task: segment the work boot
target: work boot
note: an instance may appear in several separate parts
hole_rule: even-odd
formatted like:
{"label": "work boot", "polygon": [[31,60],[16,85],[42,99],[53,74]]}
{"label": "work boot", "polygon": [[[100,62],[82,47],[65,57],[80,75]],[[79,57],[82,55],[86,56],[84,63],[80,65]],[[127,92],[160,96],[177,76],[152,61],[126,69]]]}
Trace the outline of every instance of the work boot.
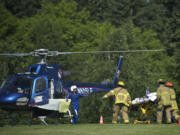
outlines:
{"label": "work boot", "polygon": [[112,124],[117,124],[117,121],[113,120],[112,119]]}
{"label": "work boot", "polygon": [[167,124],[171,124],[171,119],[168,119],[167,122]]}
{"label": "work boot", "polygon": [[129,124],[129,120],[124,120],[125,125],[126,124]]}

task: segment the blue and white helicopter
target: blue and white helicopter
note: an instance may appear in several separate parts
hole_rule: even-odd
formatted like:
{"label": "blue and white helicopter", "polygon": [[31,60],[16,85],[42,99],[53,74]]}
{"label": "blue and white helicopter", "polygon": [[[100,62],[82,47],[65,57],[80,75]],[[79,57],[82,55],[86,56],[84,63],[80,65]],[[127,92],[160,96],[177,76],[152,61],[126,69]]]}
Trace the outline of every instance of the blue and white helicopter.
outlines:
{"label": "blue and white helicopter", "polygon": [[161,51],[165,50],[138,50],[116,51],[103,51],[81,52],[66,52],[50,51],[47,49],[40,49],[29,53],[0,53],[0,56],[27,56],[40,57],[41,61],[37,64],[31,64],[28,68],[27,73],[18,73],[8,77],[4,80],[0,88],[0,108],[9,111],[13,112],[20,111],[26,111],[31,112],[31,123],[33,117],[38,117],[43,122],[47,125],[44,118],[50,116],[57,118],[58,117],[63,117],[68,116],[71,120],[72,115],[69,109],[69,103],[68,106],[65,102],[65,95],[69,92],[72,85],[76,85],[78,93],[84,94],[88,95],[92,93],[103,92],[108,91],[116,87],[117,82],[120,74],[120,70],[124,56],[120,56],[116,71],[114,75],[113,81],[112,83],[100,84],[84,83],[66,82],[63,78],[65,74],[60,64],[47,64],[47,57],[54,56],[70,54],[87,54],[110,53],[127,53]]}
{"label": "blue and white helicopter", "polygon": [[41,57],[41,62],[37,64],[31,64],[28,68],[27,73],[18,73],[8,77],[4,80],[0,88],[0,108],[11,112],[16,111],[29,111],[33,114],[31,118],[36,117],[40,118],[47,126],[47,123],[43,120],[47,116],[63,117],[66,116],[72,118],[72,115],[68,107],[66,111],[60,111],[60,108],[66,106],[64,103],[65,95],[66,93],[70,92],[70,87],[76,84],[78,93],[89,95],[91,93],[101,92],[108,91],[115,87],[120,72],[120,68],[122,63],[123,58],[124,57],[120,56],[119,62],[115,73],[113,82],[110,84],[99,84],[83,83],[65,82],[63,79],[64,74],[62,68],[60,64],[47,64],[47,57],[53,56],[57,56],[63,54],[84,54],[107,53],[111,53],[122,52],[120,51],[106,51],[84,52],[66,52],[50,51],[46,49],[39,49],[29,53],[22,53],[4,54],[0,54],[0,56],[30,56]]}

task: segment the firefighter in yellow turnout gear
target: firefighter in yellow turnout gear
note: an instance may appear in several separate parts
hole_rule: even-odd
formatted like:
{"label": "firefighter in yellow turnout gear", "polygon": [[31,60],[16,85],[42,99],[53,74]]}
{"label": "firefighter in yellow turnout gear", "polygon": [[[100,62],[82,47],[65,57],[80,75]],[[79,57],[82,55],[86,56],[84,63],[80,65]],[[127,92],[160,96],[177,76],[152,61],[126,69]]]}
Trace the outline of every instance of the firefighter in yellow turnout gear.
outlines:
{"label": "firefighter in yellow turnout gear", "polygon": [[179,111],[178,106],[176,100],[176,94],[173,88],[173,84],[171,82],[167,82],[166,85],[170,90],[171,100],[171,110],[173,117],[174,115],[175,120],[178,120],[180,117],[178,114]]}
{"label": "firefighter in yellow turnout gear", "polygon": [[115,96],[115,103],[113,107],[113,112],[114,110],[113,116],[112,123],[115,124],[117,123],[119,111],[119,109],[122,115],[123,121],[124,119],[124,123],[129,123],[128,113],[126,112],[128,112],[128,108],[131,103],[131,98],[129,92],[123,87],[125,86],[124,82],[120,81],[119,80],[118,85],[119,87],[116,88],[111,90],[111,91],[104,95],[103,98],[107,98],[111,96]]}
{"label": "firefighter in yellow turnout gear", "polygon": [[165,85],[165,81],[161,79],[158,80],[159,88],[157,90],[157,98],[158,102],[157,113],[157,123],[161,124],[162,122],[162,116],[164,109],[166,112],[166,119],[167,123],[171,123],[171,103],[172,105],[171,101],[171,97],[169,87],[168,89]]}

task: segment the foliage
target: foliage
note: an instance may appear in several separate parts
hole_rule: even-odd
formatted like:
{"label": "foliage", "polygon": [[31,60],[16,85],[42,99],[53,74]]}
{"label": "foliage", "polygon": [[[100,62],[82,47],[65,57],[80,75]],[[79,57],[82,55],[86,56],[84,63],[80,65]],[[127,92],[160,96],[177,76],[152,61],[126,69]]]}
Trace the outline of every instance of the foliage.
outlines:
{"label": "foliage", "polygon": [[[16,29],[17,23],[16,24],[17,20],[6,8],[5,9],[1,3],[0,5],[0,15],[1,13],[0,22],[0,29],[1,27],[0,32],[0,39],[6,39],[6,37],[14,33]],[[12,23],[13,22],[15,23]]]}
{"label": "foliage", "polygon": [[26,1],[22,0],[1,0],[6,8],[13,14],[16,16],[21,18],[22,17],[28,16],[29,17],[37,13],[40,8],[41,10],[41,1],[39,0],[24,0]]}

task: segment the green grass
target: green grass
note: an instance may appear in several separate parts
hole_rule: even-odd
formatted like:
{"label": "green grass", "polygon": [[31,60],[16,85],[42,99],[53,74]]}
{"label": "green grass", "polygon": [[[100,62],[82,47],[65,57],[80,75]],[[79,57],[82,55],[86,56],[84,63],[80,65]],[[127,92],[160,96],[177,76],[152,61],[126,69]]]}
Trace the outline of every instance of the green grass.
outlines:
{"label": "green grass", "polygon": [[47,127],[43,125],[22,126],[21,125],[15,126],[10,126],[0,127],[0,135],[179,135],[180,133],[180,126],[176,124],[164,124],[160,125],[156,124],[135,124],[137,125],[131,124],[105,124],[101,125],[97,124],[80,124],[76,125],[64,124],[60,124],[56,125],[50,125]]}

